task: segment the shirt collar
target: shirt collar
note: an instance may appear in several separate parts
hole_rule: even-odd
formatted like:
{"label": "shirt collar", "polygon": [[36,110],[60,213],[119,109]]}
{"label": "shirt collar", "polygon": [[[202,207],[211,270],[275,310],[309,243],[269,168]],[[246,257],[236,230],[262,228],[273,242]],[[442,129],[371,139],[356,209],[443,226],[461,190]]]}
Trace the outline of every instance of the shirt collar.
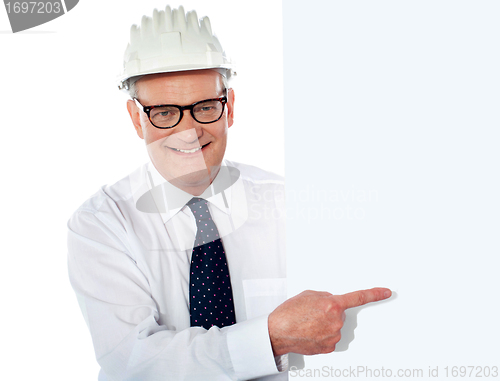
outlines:
{"label": "shirt collar", "polygon": [[[165,224],[184,208],[185,206],[194,196],[176,187],[163,178],[163,177],[154,166],[150,161],[147,166],[146,181],[148,188],[153,196],[154,201]],[[216,207],[229,216],[231,213],[232,183],[227,163],[223,160],[219,172],[211,184],[199,197],[207,200],[212,205]]]}

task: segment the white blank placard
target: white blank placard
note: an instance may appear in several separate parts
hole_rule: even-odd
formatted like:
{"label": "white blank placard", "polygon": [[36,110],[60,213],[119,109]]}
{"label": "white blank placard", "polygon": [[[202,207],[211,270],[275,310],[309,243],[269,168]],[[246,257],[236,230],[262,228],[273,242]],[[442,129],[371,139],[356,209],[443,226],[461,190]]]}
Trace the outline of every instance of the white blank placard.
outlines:
{"label": "white blank placard", "polygon": [[399,295],[394,300],[362,309],[349,325],[356,328],[346,351],[305,358],[305,369],[290,374],[291,379],[322,379],[339,375],[338,370],[360,367],[358,377],[381,378],[381,368],[390,369],[390,377],[408,378],[429,377],[429,366],[434,371],[438,366],[439,378],[452,377],[453,366],[481,367],[467,370],[465,378],[493,376],[493,366],[499,367],[499,270],[500,186],[499,169],[500,33],[500,3],[493,1],[288,1],[284,4],[285,139],[288,220],[287,227],[289,296],[306,289],[329,291],[335,294],[379,286],[392,288]]}

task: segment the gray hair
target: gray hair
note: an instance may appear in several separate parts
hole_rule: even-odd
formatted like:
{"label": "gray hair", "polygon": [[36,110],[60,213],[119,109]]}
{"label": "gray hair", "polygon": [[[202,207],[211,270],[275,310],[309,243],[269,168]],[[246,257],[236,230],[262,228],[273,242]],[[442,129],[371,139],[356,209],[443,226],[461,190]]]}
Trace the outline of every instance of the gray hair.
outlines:
{"label": "gray hair", "polygon": [[125,87],[126,92],[127,92],[131,99],[133,99],[137,98],[137,91],[136,82],[144,76],[134,76],[136,77],[132,77],[127,80]]}
{"label": "gray hair", "polygon": [[[133,99],[137,98],[138,94],[137,93],[137,88],[136,84],[138,80],[142,78],[145,75],[140,75],[142,76],[137,76],[129,78],[126,82],[124,91],[125,90],[127,92],[131,99]],[[225,89],[229,89],[229,79],[226,73],[227,71],[224,69],[210,69],[217,71],[220,75],[222,79],[222,84]]]}

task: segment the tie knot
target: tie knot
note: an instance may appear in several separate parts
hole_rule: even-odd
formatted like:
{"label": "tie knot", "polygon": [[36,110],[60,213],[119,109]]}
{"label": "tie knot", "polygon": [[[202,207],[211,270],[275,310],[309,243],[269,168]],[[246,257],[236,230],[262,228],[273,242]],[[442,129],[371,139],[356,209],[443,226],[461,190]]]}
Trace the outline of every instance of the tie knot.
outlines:
{"label": "tie knot", "polygon": [[213,220],[208,207],[208,201],[202,198],[194,197],[186,204],[190,208],[195,220],[197,228],[197,233],[195,241],[195,247],[208,243],[212,242],[220,238],[219,235],[218,230]]}
{"label": "tie knot", "polygon": [[190,209],[196,219],[198,227],[202,221],[206,224],[205,220],[211,220],[211,215],[208,206],[208,201],[202,198],[194,197],[186,204]]}
{"label": "tie knot", "polygon": [[203,209],[203,207],[207,205],[208,202],[205,199],[197,197],[193,197],[186,205],[193,211],[199,209]]}

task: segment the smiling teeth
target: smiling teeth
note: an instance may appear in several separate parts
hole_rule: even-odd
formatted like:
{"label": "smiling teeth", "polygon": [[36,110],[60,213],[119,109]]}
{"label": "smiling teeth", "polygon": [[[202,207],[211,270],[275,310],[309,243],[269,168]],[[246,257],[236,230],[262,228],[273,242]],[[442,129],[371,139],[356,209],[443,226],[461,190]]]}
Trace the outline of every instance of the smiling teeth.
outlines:
{"label": "smiling teeth", "polygon": [[176,150],[183,153],[193,153],[201,149],[203,147],[197,147],[199,148],[195,148],[190,150],[174,149]]}

